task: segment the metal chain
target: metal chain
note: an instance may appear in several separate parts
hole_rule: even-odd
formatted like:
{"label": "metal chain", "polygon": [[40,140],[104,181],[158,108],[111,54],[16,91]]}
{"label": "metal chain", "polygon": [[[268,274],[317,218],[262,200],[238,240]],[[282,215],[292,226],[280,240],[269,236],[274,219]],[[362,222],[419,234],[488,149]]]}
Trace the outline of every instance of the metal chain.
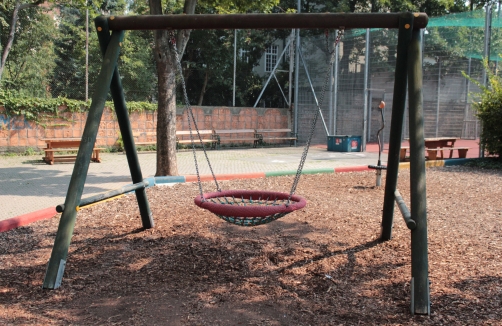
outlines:
{"label": "metal chain", "polygon": [[[321,92],[320,99],[318,103],[318,107],[312,121],[308,139],[303,151],[299,166],[297,170],[293,184],[289,195],[288,202],[294,194],[298,185],[300,177],[308,152],[313,136],[321,107],[330,77],[330,68],[333,63],[335,58],[336,48],[340,41],[344,31],[344,27],[340,27],[337,34],[334,45],[334,50],[329,52],[329,45],[328,48],[328,53],[330,53],[330,58],[324,84]],[[328,42],[328,35],[326,32],[326,42]]]}
{"label": "metal chain", "polygon": [[170,31],[170,43],[172,47],[175,57],[176,64],[179,72],[181,82],[185,105],[188,115],[188,125],[190,133],[190,137],[192,149],[198,182],[199,189],[202,200],[204,201],[203,191],[201,181],[196,152],[194,139],[192,131],[191,120],[193,121],[194,126],[205,156],[207,162],[216,186],[217,191],[221,192],[220,188],[211,165],[200,134],[188,97],[186,89],[186,85],[183,76],[181,61],[178,53],[176,47],[176,40],[173,31]]}

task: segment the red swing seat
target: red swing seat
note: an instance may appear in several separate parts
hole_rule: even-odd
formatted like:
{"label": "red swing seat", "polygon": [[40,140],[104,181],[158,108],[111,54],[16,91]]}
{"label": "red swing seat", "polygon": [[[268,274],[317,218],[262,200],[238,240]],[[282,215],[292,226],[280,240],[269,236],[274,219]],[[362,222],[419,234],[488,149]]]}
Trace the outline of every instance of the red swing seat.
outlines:
{"label": "red swing seat", "polygon": [[227,222],[242,226],[254,226],[269,223],[294,211],[305,207],[306,201],[303,197],[286,193],[270,191],[250,190],[227,190],[208,193],[196,197],[194,201],[196,205],[213,213]]}

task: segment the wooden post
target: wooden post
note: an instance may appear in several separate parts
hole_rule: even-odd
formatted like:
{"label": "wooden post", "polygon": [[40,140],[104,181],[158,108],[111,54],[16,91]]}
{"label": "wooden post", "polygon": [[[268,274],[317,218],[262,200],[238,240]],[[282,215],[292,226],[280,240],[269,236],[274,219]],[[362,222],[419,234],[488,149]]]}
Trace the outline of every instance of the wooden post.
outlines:
{"label": "wooden post", "polygon": [[76,207],[80,202],[93,150],[101,119],[111,81],[117,62],[124,33],[123,31],[117,31],[112,34],[109,45],[103,60],[102,68],[97,81],[92,101],[73,171],[70,181],[65,201],[65,210],[62,214],[51,256],[48,264],[44,281],[43,288],[54,289],[58,288],[61,283],[67,259],[68,251],[72,236],[77,214]]}
{"label": "wooden post", "polygon": [[416,228],[411,231],[411,258],[412,270],[411,291],[412,293],[410,310],[412,314],[430,314],[429,278],[428,277],[428,254],[426,188],[424,126],[424,122],[422,90],[422,36],[419,30],[414,30],[409,50],[408,77],[409,103],[410,157],[410,182],[411,204],[411,215],[416,224]]}
{"label": "wooden post", "polygon": [[[113,100],[119,126],[123,141],[127,159],[133,184],[143,182],[143,178],[135,145],[130,121],[125,99],[118,68],[116,66],[111,82],[110,89]],[[138,204],[143,228],[148,229],[154,227],[154,222],[147,197],[145,187],[134,190]],[[108,26],[108,20],[104,17],[96,17],[95,23],[102,53],[105,55],[110,39],[110,34]]]}
{"label": "wooden post", "polygon": [[389,142],[389,148],[385,189],[383,210],[381,234],[381,240],[384,241],[390,240],[392,236],[392,229],[393,225],[395,192],[396,191],[399,167],[403,122],[406,105],[407,77],[407,67],[409,46],[412,35],[414,17],[412,13],[405,13],[401,15],[399,28],[396,63],[393,102]]}

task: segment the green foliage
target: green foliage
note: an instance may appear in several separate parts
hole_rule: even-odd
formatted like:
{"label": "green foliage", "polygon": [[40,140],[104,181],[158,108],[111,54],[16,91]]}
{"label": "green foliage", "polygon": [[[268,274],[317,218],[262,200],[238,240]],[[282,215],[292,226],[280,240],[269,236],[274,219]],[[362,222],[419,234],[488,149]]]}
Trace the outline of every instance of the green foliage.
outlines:
{"label": "green foliage", "polygon": [[[53,41],[56,37],[56,32],[54,28],[54,22],[48,14],[46,9],[37,7],[23,9],[22,14],[17,23],[16,36],[13,45],[9,54],[8,60],[5,65],[3,77],[3,88],[9,89],[22,90],[27,94],[33,95],[41,97],[45,97],[49,88],[48,77],[51,73],[54,66],[54,62]],[[5,25],[8,12],[3,12],[1,16],[5,17],[0,25],[0,42],[3,46],[7,41],[9,25]]]}
{"label": "green foliage", "polygon": [[0,105],[4,107],[8,116],[24,116],[28,121],[32,121],[38,123],[42,123],[47,116],[58,117],[65,112],[79,112],[85,109],[88,109],[90,102],[77,101],[59,97],[50,99],[44,98],[25,97],[10,91],[0,90]]}
{"label": "green foliage", "polygon": [[[191,103],[209,106],[213,105],[232,104],[234,36],[234,30],[194,30],[187,45],[183,59],[184,72],[189,98]],[[252,99],[256,99],[262,86],[262,78],[253,72],[267,45],[273,42],[275,36],[264,31],[251,30],[247,31],[238,31],[238,43],[237,47],[244,55],[237,55],[236,106],[244,106],[252,104]]]}
{"label": "green foliage", "polygon": [[[89,101],[86,102],[77,100],[73,100],[61,97],[48,99],[42,98],[26,97],[14,92],[0,89],[0,106],[4,107],[8,116],[24,116],[28,121],[32,121],[43,126],[43,123],[52,118],[61,118],[64,113],[72,112],[81,112],[89,109],[91,102]],[[156,104],[145,102],[127,102],[129,112],[155,111],[157,108]],[[107,102],[105,106],[112,108],[114,107],[112,102]]]}
{"label": "green foliage", "polygon": [[[60,37],[55,41],[55,52],[57,56],[56,62],[56,67],[52,76],[51,87],[52,96],[56,97],[59,96],[69,97],[81,100],[85,100],[85,44],[86,36],[84,27],[85,21],[85,16],[82,16],[78,9],[65,7],[60,7],[60,22],[58,29],[60,33]],[[90,75],[96,75],[91,73]]]}
{"label": "green foliage", "polygon": [[25,156],[31,156],[38,155],[42,153],[43,152],[38,150],[31,148],[33,147],[28,147],[23,154]]}
{"label": "green foliage", "polygon": [[215,8],[218,13],[225,14],[235,13],[252,12],[260,12],[264,13],[272,11],[273,8],[279,4],[279,0],[263,0],[259,1],[237,0],[207,0],[203,2],[209,7]]}
{"label": "green foliage", "polygon": [[119,63],[119,69],[122,81],[125,97],[128,101],[145,101],[152,102],[156,96],[157,86],[157,75],[155,67],[155,61],[153,55],[153,37],[151,31],[131,31],[127,33],[121,48]]}
{"label": "green foliage", "polygon": [[473,106],[477,113],[476,115],[480,120],[482,126],[480,140],[482,145],[489,154],[496,155],[500,158],[502,153],[502,78],[491,72],[487,60],[484,60],[484,65],[487,72],[488,80],[489,81],[488,86],[486,86],[464,74],[470,81],[474,83],[480,88],[480,92],[472,95],[476,99],[473,102]]}

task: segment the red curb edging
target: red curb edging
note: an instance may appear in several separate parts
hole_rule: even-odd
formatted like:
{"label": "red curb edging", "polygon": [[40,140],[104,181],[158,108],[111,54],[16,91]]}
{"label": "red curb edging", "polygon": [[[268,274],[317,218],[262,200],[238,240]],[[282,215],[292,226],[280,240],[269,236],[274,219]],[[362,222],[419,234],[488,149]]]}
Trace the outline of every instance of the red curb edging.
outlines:
{"label": "red curb edging", "polygon": [[29,224],[33,222],[54,217],[57,213],[55,207],[52,207],[15,217],[1,221],[0,222],[0,232],[4,232],[22,226]]}
{"label": "red curb edging", "polygon": [[343,172],[354,172],[367,171],[372,170],[367,166],[347,166],[343,167],[335,167],[334,171],[336,172],[334,173]]}

